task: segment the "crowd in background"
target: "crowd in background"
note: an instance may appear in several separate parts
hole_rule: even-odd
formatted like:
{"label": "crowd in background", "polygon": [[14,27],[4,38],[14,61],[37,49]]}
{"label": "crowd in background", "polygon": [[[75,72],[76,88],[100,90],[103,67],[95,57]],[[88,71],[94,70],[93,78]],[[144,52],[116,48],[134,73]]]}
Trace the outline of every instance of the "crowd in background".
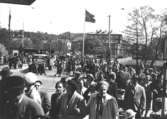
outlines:
{"label": "crowd in background", "polygon": [[39,89],[43,82],[39,80],[36,73],[31,70],[27,73],[23,74],[15,74],[11,73],[9,69],[3,69],[1,72],[2,78],[0,84],[0,97],[0,117],[6,119],[25,119],[47,118],[54,119],[82,119],[86,118],[93,119],[115,119],[123,117],[141,119],[139,118],[149,117],[151,115],[160,113],[162,108],[163,84],[163,72],[162,68],[151,67],[147,67],[142,65],[138,66],[129,66],[120,64],[116,59],[111,62],[107,62],[103,59],[98,60],[93,58],[88,58],[83,60],[78,58],[69,57],[67,58],[57,58],[52,66],[57,69],[56,76],[61,76],[61,80],[55,84],[55,93],[49,98],[46,91],[40,91]]}

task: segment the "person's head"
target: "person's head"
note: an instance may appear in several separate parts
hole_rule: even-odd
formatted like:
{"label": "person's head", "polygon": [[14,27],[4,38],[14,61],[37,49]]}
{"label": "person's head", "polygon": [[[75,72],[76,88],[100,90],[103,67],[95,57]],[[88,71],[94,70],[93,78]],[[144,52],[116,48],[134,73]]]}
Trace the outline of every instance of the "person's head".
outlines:
{"label": "person's head", "polygon": [[3,67],[0,73],[0,74],[2,78],[3,79],[4,79],[10,76],[12,73],[9,68],[10,67],[4,67],[4,69]]}
{"label": "person's head", "polygon": [[29,73],[25,74],[25,76],[27,87],[27,92],[29,95],[32,91],[33,90],[38,90],[38,89],[42,84],[42,83],[38,78],[36,74],[31,72],[27,72]]}
{"label": "person's head", "polygon": [[59,81],[58,81],[55,86],[56,90],[56,91],[58,94],[62,94],[63,93],[65,89],[64,90],[64,86],[63,82]]}
{"label": "person's head", "polygon": [[151,75],[146,74],[148,75],[146,75],[146,80],[147,82],[152,80],[152,79]]}
{"label": "person's head", "polygon": [[31,98],[36,102],[40,104],[41,103],[41,99],[38,89],[39,87],[42,83],[38,78],[36,74],[31,72],[30,72],[26,74],[25,73],[26,85],[27,83],[26,90],[26,95]]}
{"label": "person's head", "polygon": [[113,72],[109,72],[108,78],[109,76],[108,80],[110,83],[115,82],[116,78],[116,74]]}
{"label": "person's head", "polygon": [[71,80],[67,81],[67,85],[66,86],[68,95],[69,94],[73,94],[75,90],[76,92],[77,88],[77,84],[75,80]]}
{"label": "person's head", "polygon": [[106,81],[100,81],[98,84],[98,90],[100,95],[102,96],[106,95],[109,87],[109,83]]}
{"label": "person's head", "polygon": [[134,75],[131,80],[131,84],[134,88],[135,87],[139,80],[139,79],[138,75]]}
{"label": "person's head", "polygon": [[84,78],[85,86],[88,88],[90,86],[91,82],[95,80],[93,75],[91,74],[86,74],[88,75]]}
{"label": "person's head", "polygon": [[93,75],[94,74],[89,74],[91,73],[87,74],[86,78],[87,77],[88,78],[90,82],[94,81],[95,79]]}
{"label": "person's head", "polygon": [[124,71],[127,72],[128,72],[128,67],[126,66],[124,66]]}
{"label": "person's head", "polygon": [[81,88],[85,86],[85,81],[86,80],[82,79],[80,81]]}
{"label": "person's head", "polygon": [[158,74],[154,73],[151,74],[152,80],[157,80],[157,78]]}
{"label": "person's head", "polygon": [[75,72],[74,73],[74,78],[78,79],[81,74],[81,72],[77,71]]}
{"label": "person's head", "polygon": [[7,96],[10,101],[14,102],[19,101],[21,97],[24,93],[25,89],[25,84],[26,86],[25,81],[25,79],[23,75],[17,74],[18,75],[9,76],[6,81],[5,86],[5,91]]}

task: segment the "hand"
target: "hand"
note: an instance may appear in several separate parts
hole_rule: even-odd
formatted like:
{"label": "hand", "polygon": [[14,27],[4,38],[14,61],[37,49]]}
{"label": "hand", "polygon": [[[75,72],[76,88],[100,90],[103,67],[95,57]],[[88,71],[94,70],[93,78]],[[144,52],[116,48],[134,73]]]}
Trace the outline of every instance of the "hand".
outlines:
{"label": "hand", "polygon": [[153,91],[154,94],[158,94],[158,92],[155,88]]}
{"label": "hand", "polygon": [[80,114],[80,110],[76,105],[74,108],[74,113]]}

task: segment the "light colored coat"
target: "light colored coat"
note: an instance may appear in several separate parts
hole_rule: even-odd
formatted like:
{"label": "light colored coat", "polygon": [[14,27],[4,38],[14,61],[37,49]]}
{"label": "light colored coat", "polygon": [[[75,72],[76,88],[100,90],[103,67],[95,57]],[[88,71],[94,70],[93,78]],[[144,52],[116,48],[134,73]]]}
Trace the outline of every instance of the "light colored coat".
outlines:
{"label": "light colored coat", "polygon": [[97,111],[96,112],[97,106],[97,97],[98,93],[93,93],[95,94],[92,94],[88,102],[87,106],[89,113],[89,119],[116,119],[118,116],[118,107],[117,102],[115,98],[108,94],[105,96],[105,102],[103,104],[103,109],[102,114],[100,117],[99,115]]}
{"label": "light colored coat", "polygon": [[134,101],[135,105],[134,105],[136,110],[138,110],[139,106],[141,109],[145,109],[146,107],[146,95],[144,87],[143,87],[137,83],[135,87]]}

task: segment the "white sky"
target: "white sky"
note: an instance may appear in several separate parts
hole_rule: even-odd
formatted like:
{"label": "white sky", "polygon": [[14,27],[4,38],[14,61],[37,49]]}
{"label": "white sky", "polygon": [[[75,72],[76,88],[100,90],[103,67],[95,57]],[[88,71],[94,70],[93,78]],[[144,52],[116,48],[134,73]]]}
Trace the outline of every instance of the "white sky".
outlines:
{"label": "white sky", "polygon": [[[133,7],[140,7],[138,6],[148,5],[155,9],[159,11],[164,9],[165,8],[167,4],[166,4],[165,0],[36,0],[31,6],[17,5],[0,3],[0,27],[3,27],[7,28],[8,26],[8,18],[10,8],[12,17],[11,22],[11,29],[14,30],[19,30],[24,28],[25,31],[37,31],[46,32],[50,33],[57,34],[69,31],[72,32],[78,33],[82,33],[84,28],[85,9],[89,11],[91,13],[95,15],[96,23],[86,23],[86,32],[95,32],[95,31],[100,29],[104,30],[108,30],[108,15],[111,15],[111,28],[114,34],[115,33],[121,33],[125,27],[124,27],[127,23],[127,13],[131,11]],[[126,10],[121,10],[121,8],[123,8]]]}

